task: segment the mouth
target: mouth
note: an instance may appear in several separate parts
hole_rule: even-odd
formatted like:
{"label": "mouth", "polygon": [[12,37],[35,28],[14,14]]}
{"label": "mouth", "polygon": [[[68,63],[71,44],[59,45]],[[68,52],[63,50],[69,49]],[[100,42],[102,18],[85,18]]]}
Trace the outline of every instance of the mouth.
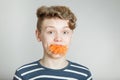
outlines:
{"label": "mouth", "polygon": [[55,44],[51,44],[49,47],[49,51],[53,54],[59,55],[57,54],[61,55],[65,55],[68,49],[66,45],[61,45]]}

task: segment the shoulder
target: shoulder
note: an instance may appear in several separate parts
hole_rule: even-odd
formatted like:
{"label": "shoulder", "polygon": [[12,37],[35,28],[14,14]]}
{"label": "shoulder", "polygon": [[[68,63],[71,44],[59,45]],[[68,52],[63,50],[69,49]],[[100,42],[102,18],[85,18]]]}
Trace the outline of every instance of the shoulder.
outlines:
{"label": "shoulder", "polygon": [[88,67],[85,66],[78,63],[73,62],[69,61],[70,63],[69,67],[69,71],[71,71],[79,74],[88,78],[91,78],[91,72]]}
{"label": "shoulder", "polygon": [[69,63],[69,68],[67,68],[67,71],[72,72],[73,72],[80,75],[85,77],[89,80],[93,77],[91,77],[91,72],[88,67],[85,66],[74,62],[69,61],[70,65]]}
{"label": "shoulder", "polygon": [[15,73],[13,80],[22,80],[23,78],[23,77],[27,79],[28,80],[27,77],[28,74],[33,72],[36,71],[43,69],[39,66],[39,60],[37,61],[35,61],[24,65],[18,68]]}
{"label": "shoulder", "polygon": [[16,71],[22,73],[30,70],[33,69],[37,68],[39,65],[38,61],[36,61],[29,63],[25,64],[17,69]]}
{"label": "shoulder", "polygon": [[70,62],[70,66],[83,69],[88,70],[89,70],[89,68],[85,66],[78,63],[69,61]]}

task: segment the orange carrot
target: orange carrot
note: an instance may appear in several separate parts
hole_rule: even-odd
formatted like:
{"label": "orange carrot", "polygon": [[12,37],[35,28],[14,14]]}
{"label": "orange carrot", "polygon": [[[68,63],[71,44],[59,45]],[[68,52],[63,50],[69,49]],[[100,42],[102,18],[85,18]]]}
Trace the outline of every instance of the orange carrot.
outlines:
{"label": "orange carrot", "polygon": [[50,52],[54,54],[65,55],[65,54],[67,51],[67,46],[61,45],[60,45],[53,44],[49,46],[49,50],[52,51]]}

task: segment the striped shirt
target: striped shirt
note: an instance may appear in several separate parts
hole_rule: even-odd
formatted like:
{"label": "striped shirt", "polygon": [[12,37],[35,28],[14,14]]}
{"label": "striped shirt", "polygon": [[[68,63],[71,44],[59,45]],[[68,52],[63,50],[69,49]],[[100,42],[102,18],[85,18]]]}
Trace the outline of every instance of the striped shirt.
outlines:
{"label": "striped shirt", "polygon": [[17,69],[15,74],[13,80],[92,80],[91,74],[88,68],[86,68],[86,67],[76,63],[74,63],[70,61],[69,62],[69,63],[65,68],[57,70],[47,68],[43,66],[39,63],[39,59],[38,61],[33,62],[25,65]]}

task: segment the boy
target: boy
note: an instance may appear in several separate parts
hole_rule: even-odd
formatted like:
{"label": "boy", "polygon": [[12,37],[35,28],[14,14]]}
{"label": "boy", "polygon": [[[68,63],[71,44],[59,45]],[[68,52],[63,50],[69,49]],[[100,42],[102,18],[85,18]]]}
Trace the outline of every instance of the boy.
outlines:
{"label": "boy", "polygon": [[49,7],[43,6],[37,9],[37,19],[38,17],[37,25],[36,36],[38,41],[43,43],[42,44],[44,53],[43,58],[39,60],[28,64],[24,65],[18,69],[17,70],[13,79],[14,80],[92,80],[90,71],[89,70],[89,69],[79,64],[66,60],[66,56],[67,50],[68,50],[72,35],[76,25],[76,20],[77,20],[75,16],[68,7],[64,6],[51,6]]}

